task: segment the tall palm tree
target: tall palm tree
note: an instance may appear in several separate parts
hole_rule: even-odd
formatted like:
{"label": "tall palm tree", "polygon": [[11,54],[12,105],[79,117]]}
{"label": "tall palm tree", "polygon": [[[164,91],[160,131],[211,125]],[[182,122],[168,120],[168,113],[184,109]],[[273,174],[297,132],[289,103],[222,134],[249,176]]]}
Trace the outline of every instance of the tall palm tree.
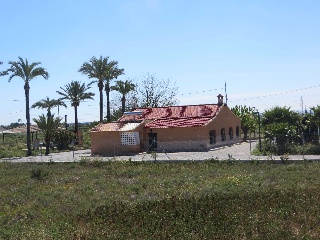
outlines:
{"label": "tall palm tree", "polygon": [[[108,78],[109,72],[110,74],[110,69],[116,65],[117,65],[117,62],[113,61],[109,61],[109,57],[105,57],[100,56],[100,58],[93,57],[87,62],[83,63],[79,70],[82,74],[86,74],[89,78],[93,78],[98,80],[94,81],[98,83],[98,84],[100,99],[100,122],[104,121],[103,120],[103,91],[105,79]],[[123,68],[122,71],[123,73]]]}
{"label": "tall palm tree", "polygon": [[33,79],[41,75],[44,79],[48,80],[49,76],[48,72],[42,67],[37,66],[41,64],[41,62],[34,62],[30,64],[26,58],[25,61],[22,57],[18,57],[20,61],[9,61],[10,68],[0,73],[0,76],[4,76],[10,74],[11,74],[8,81],[10,82],[14,77],[19,77],[23,79],[24,81],[24,86],[26,102],[26,109],[27,131],[27,148],[28,150],[27,155],[30,156],[32,155],[31,141],[30,130],[30,119],[29,96],[29,91],[30,89],[29,82]]}
{"label": "tall palm tree", "polygon": [[67,106],[62,100],[58,99],[59,100],[51,99],[50,101],[49,97],[46,97],[46,99],[42,99],[39,101],[35,103],[30,107],[32,108],[36,108],[47,109],[47,116],[51,116],[51,108],[58,107],[59,110],[59,106],[63,106],[63,107],[67,108]]}
{"label": "tall palm tree", "polygon": [[124,69],[122,69],[118,68],[118,62],[116,61],[111,61],[108,66],[104,81],[105,81],[105,88],[107,100],[107,122],[110,122],[111,118],[110,109],[110,93],[111,89],[110,87],[110,83],[113,79],[117,79],[117,77],[124,74]]}
{"label": "tall palm tree", "polygon": [[124,82],[120,80],[121,81],[116,81],[116,85],[111,87],[111,91],[112,90],[118,91],[121,95],[122,93],[121,103],[122,101],[122,113],[126,112],[125,111],[126,96],[129,92],[134,90],[135,88],[135,83],[134,85],[131,81],[127,80]]}
{"label": "tall palm tree", "polygon": [[95,94],[91,92],[87,92],[91,87],[92,82],[88,84],[82,83],[78,81],[73,81],[70,83],[65,85],[64,88],[60,87],[63,91],[64,92],[57,91],[58,94],[62,95],[61,100],[68,100],[71,102],[71,106],[74,107],[75,115],[75,132],[77,135],[78,130],[78,126],[77,109],[81,101],[87,100],[88,99],[92,99],[93,101],[93,97]]}
{"label": "tall palm tree", "polygon": [[43,115],[39,116],[39,119],[34,118],[33,120],[41,130],[44,133],[45,141],[46,148],[45,155],[48,155],[49,153],[49,148],[52,135],[55,130],[57,130],[61,123],[61,119],[58,117],[55,118],[54,115],[48,115],[46,116],[42,114]]}

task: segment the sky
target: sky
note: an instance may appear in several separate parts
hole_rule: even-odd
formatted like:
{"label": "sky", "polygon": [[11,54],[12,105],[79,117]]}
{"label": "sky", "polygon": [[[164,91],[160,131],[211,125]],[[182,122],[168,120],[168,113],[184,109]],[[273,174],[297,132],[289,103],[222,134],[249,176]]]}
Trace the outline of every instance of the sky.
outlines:
{"label": "sky", "polygon": [[[56,92],[73,80],[89,83],[88,77],[77,72],[81,65],[92,57],[107,56],[112,60],[118,61],[119,68],[124,68],[125,74],[117,80],[139,79],[149,73],[154,74],[160,79],[170,79],[178,88],[177,97],[180,105],[217,103],[218,93],[225,95],[225,83],[227,87],[228,106],[243,105],[254,107],[261,112],[276,106],[286,106],[294,110],[300,111],[320,104],[320,0],[227,0],[223,1],[213,0],[121,0],[117,1],[103,0],[78,1],[62,0],[48,1],[32,0],[26,1],[18,0],[8,1],[0,0],[0,59],[4,64],[0,66],[0,71],[9,68],[8,61],[17,61],[19,56],[31,62],[39,62],[50,74],[48,81],[40,77],[30,81],[30,105],[44,98],[56,99],[60,97]],[[25,99],[22,79],[14,77],[10,83],[7,77],[0,77],[0,125],[6,125],[20,120],[25,123]],[[99,110],[98,89],[95,83],[90,91],[96,93],[95,100],[80,103],[78,114],[79,123],[99,120]],[[67,116],[69,124],[74,122],[74,110],[68,102],[68,109],[60,108],[59,117]],[[36,118],[46,110],[31,109],[31,118]],[[56,108],[52,111],[57,117],[58,113]]]}

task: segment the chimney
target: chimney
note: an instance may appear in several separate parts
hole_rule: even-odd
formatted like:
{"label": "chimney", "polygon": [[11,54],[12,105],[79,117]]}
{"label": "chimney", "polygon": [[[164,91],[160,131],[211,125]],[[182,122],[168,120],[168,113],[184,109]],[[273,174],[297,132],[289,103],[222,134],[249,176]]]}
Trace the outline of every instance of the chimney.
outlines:
{"label": "chimney", "polygon": [[216,97],[218,97],[218,106],[222,106],[223,104],[223,95],[220,94]]}

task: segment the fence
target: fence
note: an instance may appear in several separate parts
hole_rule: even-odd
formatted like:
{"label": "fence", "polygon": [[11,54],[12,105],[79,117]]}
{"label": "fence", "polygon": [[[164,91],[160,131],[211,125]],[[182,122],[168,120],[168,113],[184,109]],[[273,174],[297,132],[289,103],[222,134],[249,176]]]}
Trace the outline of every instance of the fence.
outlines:
{"label": "fence", "polygon": [[[259,140],[258,134],[253,134],[247,139],[238,138],[224,141],[210,142],[210,138],[205,143],[200,136],[198,140],[196,136],[192,141],[187,139],[177,144],[175,139],[169,139],[165,142],[161,142],[159,138],[153,143],[139,153],[131,154],[122,154],[116,147],[112,147],[113,151],[107,156],[91,156],[89,149],[84,152],[76,153],[74,158],[65,153],[70,157],[66,158],[60,154],[61,160],[57,154],[54,160],[61,161],[78,161],[84,157],[93,160],[99,160],[152,161],[190,161],[213,160],[222,160],[235,161],[239,160],[246,161],[256,160],[273,161],[309,160],[320,160],[320,152],[319,135],[312,133],[304,134],[306,133],[293,136],[281,135],[269,137],[264,136]],[[179,150],[171,150],[179,147]],[[43,157],[41,161],[47,161]],[[48,155],[48,160],[52,157]],[[169,143],[173,145],[171,147]]]}
{"label": "fence", "polygon": [[[244,140],[240,138],[233,141],[228,141],[223,144],[204,144],[199,136],[199,141],[190,141],[186,140],[177,144],[173,139],[163,143],[159,139],[151,144],[147,149],[140,153],[134,154],[122,154],[115,146],[112,154],[104,159],[130,160],[135,161],[169,161],[192,160],[194,161],[201,160],[275,160],[285,161],[292,160],[320,160],[320,146],[318,136],[318,134],[301,134],[296,136],[278,135],[271,138],[262,137],[260,140],[258,135],[251,135],[248,139]],[[176,147],[181,150],[171,150]],[[193,148],[189,150],[188,149],[191,145]],[[170,143],[176,146],[170,146]]]}

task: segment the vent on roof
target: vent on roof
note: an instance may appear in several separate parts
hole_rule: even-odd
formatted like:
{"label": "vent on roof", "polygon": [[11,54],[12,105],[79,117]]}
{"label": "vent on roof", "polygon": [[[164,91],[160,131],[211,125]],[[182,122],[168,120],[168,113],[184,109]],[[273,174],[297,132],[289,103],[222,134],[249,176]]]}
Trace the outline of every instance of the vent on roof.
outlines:
{"label": "vent on roof", "polygon": [[128,116],[132,115],[139,116],[143,115],[143,112],[141,111],[133,111],[131,112],[124,112],[123,115]]}

